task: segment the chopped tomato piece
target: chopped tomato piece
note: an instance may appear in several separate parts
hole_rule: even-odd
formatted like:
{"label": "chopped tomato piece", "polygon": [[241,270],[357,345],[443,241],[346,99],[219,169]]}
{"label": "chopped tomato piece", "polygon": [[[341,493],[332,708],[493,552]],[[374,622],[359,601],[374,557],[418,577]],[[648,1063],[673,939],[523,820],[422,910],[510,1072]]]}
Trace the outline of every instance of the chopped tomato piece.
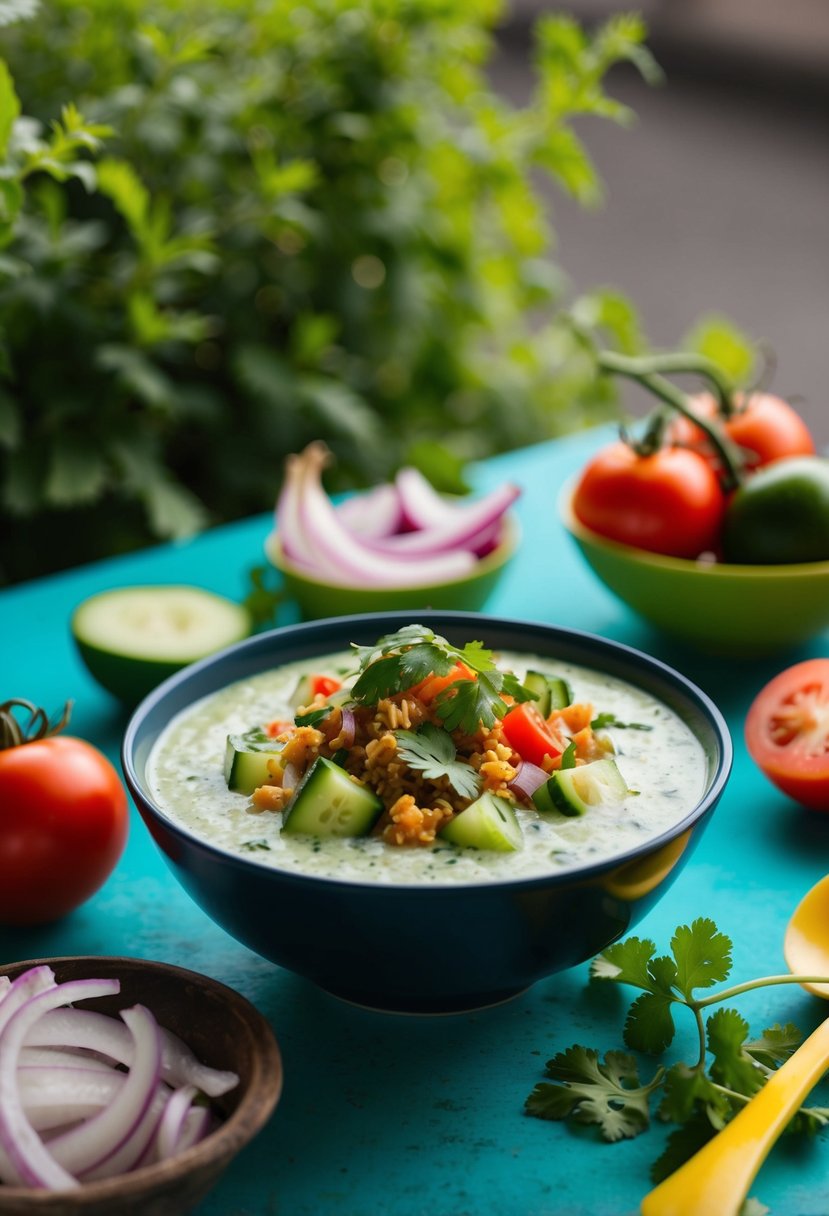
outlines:
{"label": "chopped tomato piece", "polygon": [[548,720],[551,727],[556,730],[562,725],[566,733],[573,735],[589,727],[594,715],[593,706],[588,702],[577,702],[553,711]]}
{"label": "chopped tomato piece", "polygon": [[425,704],[431,704],[442,691],[458,680],[475,678],[473,671],[460,661],[446,674],[442,675],[433,674],[427,677],[409,691]]}
{"label": "chopped tomato piece", "polygon": [[324,675],[315,675],[311,677],[311,691],[312,697],[321,696],[326,699],[342,687],[342,682],[335,677]]}
{"label": "chopped tomato piece", "polygon": [[524,702],[509,710],[502,720],[503,733],[509,744],[522,758],[541,767],[545,756],[557,757],[563,752],[565,744],[554,728],[546,721],[536,705],[530,702]]}
{"label": "chopped tomato piece", "polygon": [[277,719],[264,725],[264,730],[267,736],[272,738],[276,738],[286,731],[294,729],[294,722]]}

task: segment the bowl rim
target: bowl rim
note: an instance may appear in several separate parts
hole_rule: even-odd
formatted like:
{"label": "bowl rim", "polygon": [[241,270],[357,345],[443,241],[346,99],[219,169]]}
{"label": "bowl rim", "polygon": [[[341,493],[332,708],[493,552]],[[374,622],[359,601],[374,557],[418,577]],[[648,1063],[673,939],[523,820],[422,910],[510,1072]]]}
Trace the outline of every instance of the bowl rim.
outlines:
{"label": "bowl rim", "polygon": [[585,525],[575,514],[572,503],[578,475],[570,478],[562,485],[558,498],[558,514],[565,528],[576,541],[582,540],[596,549],[638,564],[676,573],[700,572],[709,578],[724,579],[810,579],[822,575],[829,577],[829,559],[805,563],[748,564],[728,563],[716,560],[688,559],[661,554],[623,543],[604,536]]}
{"label": "bowl rim", "polygon": [[[136,770],[135,751],[145,722],[169,695],[207,671],[247,651],[266,650],[275,642],[284,641],[287,647],[296,636],[310,634],[321,643],[314,653],[323,655],[343,646],[349,631],[372,630],[374,639],[413,620],[415,614],[402,611],[375,612],[327,618],[278,627],[250,637],[186,668],[164,681],[137,706],[130,718],[122,743],[121,763],[128,788],[144,818],[145,810],[169,831],[202,854],[249,873],[250,868],[271,873],[282,883],[317,886],[330,890],[376,892],[384,899],[406,898],[414,892],[438,892],[468,898],[471,892],[502,891],[529,891],[567,886],[597,879],[663,847],[703,820],[721,799],[733,765],[733,745],[726,719],[712,699],[687,677],[668,664],[629,645],[596,634],[539,621],[500,617],[470,611],[415,610],[418,624],[458,628],[521,631],[529,634],[528,652],[533,638],[568,643],[571,647],[589,649],[594,656],[594,670],[605,654],[624,666],[628,674],[616,676],[634,684],[630,669],[643,668],[662,690],[677,693],[687,709],[705,718],[717,742],[716,762],[700,797],[683,817],[662,832],[618,854],[571,869],[527,877],[473,882],[418,883],[414,882],[375,883],[291,871],[231,852],[207,841],[168,815],[155,801]],[[182,709],[234,682],[238,675],[191,699]]]}
{"label": "bowl rim", "polygon": [[509,508],[503,515],[504,534],[496,547],[484,556],[470,572],[457,578],[434,583],[410,584],[381,588],[349,583],[334,583],[315,576],[294,564],[286,557],[279,538],[278,528],[274,527],[264,540],[263,546],[266,557],[276,569],[292,578],[319,589],[358,592],[364,595],[404,594],[408,592],[419,595],[431,589],[450,587],[462,587],[479,579],[500,568],[517,552],[521,538],[521,528],[517,514]]}
{"label": "bowl rim", "polygon": [[260,1132],[272,1115],[281,1096],[284,1076],[281,1052],[270,1023],[255,1005],[235,989],[208,975],[167,962],[133,956],[107,955],[63,955],[0,963],[0,975],[41,965],[58,968],[66,964],[89,964],[89,976],[94,976],[95,968],[110,968],[115,975],[118,967],[137,970],[144,967],[178,982],[202,989],[207,988],[242,1012],[252,1029],[252,1037],[260,1054],[260,1064],[250,1085],[231,1114],[202,1140],[166,1160],[142,1166],[108,1178],[82,1182],[78,1190],[56,1190],[0,1184],[0,1216],[4,1210],[4,1199],[17,1204],[25,1198],[34,1212],[57,1202],[70,1203],[77,1199],[80,1212],[86,1200],[99,1202],[110,1196],[117,1201],[127,1188],[139,1192],[143,1187],[159,1191],[198,1168],[221,1163],[222,1170]]}

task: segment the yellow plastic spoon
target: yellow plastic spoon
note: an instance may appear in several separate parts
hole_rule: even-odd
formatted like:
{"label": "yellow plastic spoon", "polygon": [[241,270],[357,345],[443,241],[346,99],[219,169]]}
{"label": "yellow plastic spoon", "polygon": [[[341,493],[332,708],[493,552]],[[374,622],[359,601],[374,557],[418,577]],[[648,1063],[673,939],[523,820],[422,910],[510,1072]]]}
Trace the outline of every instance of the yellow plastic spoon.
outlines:
{"label": "yellow plastic spoon", "polygon": [[[640,1205],[643,1216],[737,1216],[763,1161],[803,1100],[829,1067],[829,1019],[825,1020],[769,1079],[763,1087],[729,1123],[693,1157],[648,1194]],[[791,917],[784,940],[784,955],[788,968],[798,976],[829,976],[829,875],[807,892]],[[803,987],[818,995],[829,998],[829,983],[803,982]]]}

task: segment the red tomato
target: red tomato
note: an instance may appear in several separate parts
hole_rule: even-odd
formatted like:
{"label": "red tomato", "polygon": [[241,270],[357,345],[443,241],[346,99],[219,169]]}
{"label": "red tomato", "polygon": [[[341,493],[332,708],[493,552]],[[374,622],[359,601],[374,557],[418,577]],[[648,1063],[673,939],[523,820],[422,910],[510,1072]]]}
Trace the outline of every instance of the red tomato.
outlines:
{"label": "red tomato", "polygon": [[319,695],[325,698],[330,696],[341,688],[342,684],[340,680],[334,677],[322,675],[316,675],[311,677],[311,689],[312,697]]}
{"label": "red tomato", "polygon": [[114,767],[102,753],[81,739],[51,736],[0,750],[0,924],[29,925],[54,921],[87,900],[103,883],[117,863],[126,842],[129,816],[126,794]]}
{"label": "red tomato", "polygon": [[588,463],[577,484],[573,499],[573,510],[579,520],[597,533],[615,541],[657,553],[685,558],[694,558],[702,552],[717,549],[726,501],[716,474],[709,463],[698,453],[684,448],[664,447],[649,455],[639,456],[627,443],[620,441],[605,447]]}
{"label": "red tomato", "polygon": [[536,705],[530,702],[524,702],[509,710],[502,720],[503,733],[509,744],[523,759],[541,767],[545,756],[558,756],[563,753],[565,745],[545,719]]}
{"label": "red tomato", "polygon": [[[753,393],[744,401],[739,396],[736,411],[729,419],[720,419],[714,398],[708,393],[689,398],[689,403],[705,418],[719,421],[725,433],[744,453],[747,468],[756,468],[790,456],[815,454],[814,440],[805,422],[789,404],[779,397],[763,393]],[[668,436],[670,442],[693,448],[705,454],[718,466],[717,460],[703,431],[685,417],[677,416],[670,425]]]}
{"label": "red tomato", "polygon": [[745,726],[745,736],[749,753],[767,777],[788,796],[812,809],[829,811],[829,659],[813,659],[796,664],[780,673],[763,688],[750,707]]}

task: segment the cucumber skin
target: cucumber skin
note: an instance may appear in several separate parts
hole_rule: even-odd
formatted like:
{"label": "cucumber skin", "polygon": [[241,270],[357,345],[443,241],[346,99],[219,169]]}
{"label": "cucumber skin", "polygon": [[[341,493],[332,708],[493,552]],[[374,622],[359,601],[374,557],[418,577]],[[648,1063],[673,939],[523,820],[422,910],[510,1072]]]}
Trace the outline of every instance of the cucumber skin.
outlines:
{"label": "cucumber skin", "polygon": [[[285,812],[281,832],[294,833],[319,837],[332,836],[356,837],[368,835],[382,813],[383,804],[380,798],[369,789],[351,781],[343,769],[323,757],[318,757],[303,778]],[[320,832],[314,811],[308,812],[308,804],[313,799],[325,799],[327,795],[321,791],[325,783],[336,782],[335,790],[344,790],[361,803],[360,814],[363,821],[363,830],[359,832],[339,830],[336,823],[330,825],[327,830]],[[321,787],[320,792],[315,792],[314,786]],[[318,830],[313,830],[310,823]]]}
{"label": "cucumber skin", "polygon": [[[133,708],[156,687],[165,680],[199,659],[193,658],[186,661],[160,660],[137,658],[103,649],[77,634],[74,617],[71,623],[72,637],[78,653],[89,673],[104,689],[129,708]],[[252,623],[246,615],[240,618],[240,628],[237,637],[227,639],[226,646],[250,636]],[[247,619],[247,626],[243,628],[242,621]]]}

